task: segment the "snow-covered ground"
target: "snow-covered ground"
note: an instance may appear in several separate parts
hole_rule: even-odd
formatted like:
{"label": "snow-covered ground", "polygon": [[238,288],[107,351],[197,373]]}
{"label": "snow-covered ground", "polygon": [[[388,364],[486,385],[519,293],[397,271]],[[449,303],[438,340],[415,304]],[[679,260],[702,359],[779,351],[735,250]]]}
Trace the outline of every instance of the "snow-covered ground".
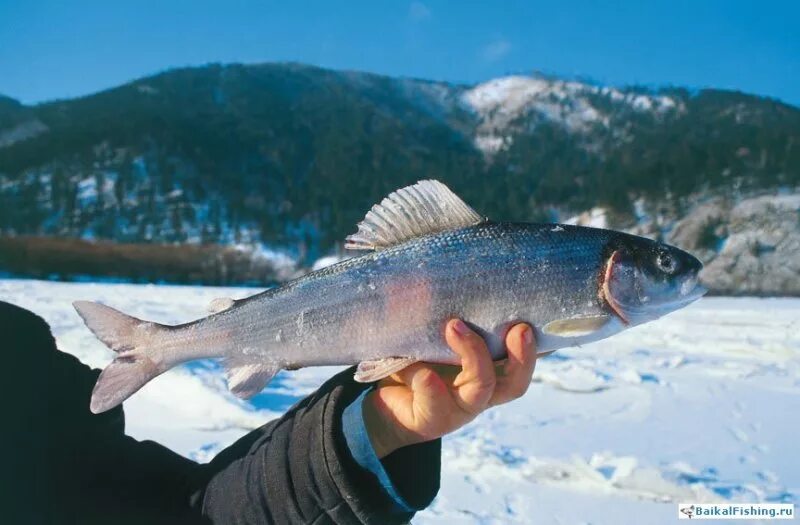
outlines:
{"label": "snow-covered ground", "polygon": [[[441,492],[432,506],[413,521],[420,524],[559,523],[672,523],[677,517],[676,501],[800,502],[800,458],[797,436],[800,426],[800,299],[708,298],[657,322],[634,329],[606,341],[557,353],[539,362],[531,389],[521,400],[488,412],[445,441]],[[231,397],[215,363],[194,363],[161,376],[126,403],[128,430],[134,437],[153,439],[202,462],[250,429],[274,417],[330,376],[337,369],[319,368],[283,373],[249,404]],[[241,297],[255,293],[253,289],[82,283],[72,284],[22,280],[0,280],[0,298],[33,310],[50,322],[60,347],[96,368],[109,362],[112,354],[89,333],[69,304],[75,299],[98,300],[140,317],[170,323],[184,322],[205,314],[205,307],[214,297]]]}

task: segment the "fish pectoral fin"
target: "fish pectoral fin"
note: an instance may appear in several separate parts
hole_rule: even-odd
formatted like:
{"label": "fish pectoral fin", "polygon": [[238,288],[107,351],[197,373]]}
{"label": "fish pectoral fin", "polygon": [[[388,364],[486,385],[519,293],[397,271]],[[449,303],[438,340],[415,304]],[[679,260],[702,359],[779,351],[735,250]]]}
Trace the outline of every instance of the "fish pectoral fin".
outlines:
{"label": "fish pectoral fin", "polygon": [[381,359],[368,361],[362,361],[358,366],[354,376],[355,381],[363,383],[374,382],[389,376],[397,372],[418,361],[417,359],[404,357],[389,357]]}
{"label": "fish pectoral fin", "polygon": [[611,319],[611,315],[594,315],[556,320],[547,323],[542,329],[544,334],[565,337],[578,337],[591,334],[603,328]]}
{"label": "fish pectoral fin", "polygon": [[224,360],[223,364],[226,370],[226,377],[229,390],[235,395],[242,399],[248,399],[259,393],[280,370],[280,368],[270,364],[266,364],[250,360],[245,360],[238,358],[229,358]]}
{"label": "fish pectoral fin", "polygon": [[216,298],[211,301],[207,307],[207,311],[210,313],[218,313],[228,309],[234,306],[236,300],[229,298]]}
{"label": "fish pectoral fin", "polygon": [[353,250],[380,250],[416,237],[452,229],[471,226],[485,219],[451,191],[447,186],[436,180],[423,180],[413,185],[397,190],[372,207],[364,219],[358,225],[358,231],[346,238],[345,248]]}

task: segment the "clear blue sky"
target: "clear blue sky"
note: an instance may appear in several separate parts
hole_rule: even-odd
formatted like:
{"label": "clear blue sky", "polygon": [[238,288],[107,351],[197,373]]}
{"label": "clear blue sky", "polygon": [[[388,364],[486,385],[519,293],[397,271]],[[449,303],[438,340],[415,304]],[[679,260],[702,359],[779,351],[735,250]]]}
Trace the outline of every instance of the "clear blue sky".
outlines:
{"label": "clear blue sky", "polygon": [[509,73],[534,71],[589,78],[614,85],[638,84],[730,88],[775,97],[800,106],[800,1],[621,1],[617,2],[537,1],[354,1],[134,1],[0,0],[0,92],[28,103],[87,94],[172,67],[217,62],[297,61],[323,66],[470,83]]}

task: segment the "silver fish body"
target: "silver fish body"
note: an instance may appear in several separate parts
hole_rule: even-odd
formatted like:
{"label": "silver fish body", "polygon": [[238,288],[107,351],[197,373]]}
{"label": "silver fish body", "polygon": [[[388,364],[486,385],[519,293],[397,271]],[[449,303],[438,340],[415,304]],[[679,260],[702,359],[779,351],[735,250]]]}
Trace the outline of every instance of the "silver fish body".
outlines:
{"label": "silver fish body", "polygon": [[[504,357],[503,337],[510,325],[524,320],[539,328],[556,319],[610,314],[599,293],[600,273],[604,265],[603,248],[616,232],[568,226],[488,223],[418,238],[395,247],[354,258],[310,274],[277,289],[255,295],[216,315],[176,328],[175,337],[193,340],[193,346],[177,360],[227,356],[238,352],[272,362],[278,368],[355,363],[395,356],[413,357],[421,361],[456,364],[457,359],[444,343],[442,328],[447,319],[461,317],[485,336],[495,360]],[[600,333],[580,338],[564,338],[537,332],[538,349],[548,351],[598,339]],[[220,334],[230,334],[222,341]]]}
{"label": "silver fish body", "polygon": [[[400,357],[399,365],[416,361],[457,364],[458,358],[445,344],[442,327],[451,318],[462,318],[485,337],[494,360],[505,357],[504,336],[511,325],[525,321],[535,326],[538,351],[547,352],[608,337],[627,327],[649,321],[697,299],[703,292],[695,284],[701,265],[694,257],[676,248],[616,231],[565,225],[485,222],[423,235],[339,263],[251,297],[231,303],[227,309],[190,323],[169,327],[132,318],[105,306],[81,302],[75,306],[99,338],[120,354],[116,361],[103,372],[93,397],[92,411],[102,411],[121,402],[149,379],[180,363],[201,358],[223,358],[232,372],[233,391],[246,398],[260,390],[277,370],[310,366],[389,362]],[[394,369],[379,367],[384,374]]]}

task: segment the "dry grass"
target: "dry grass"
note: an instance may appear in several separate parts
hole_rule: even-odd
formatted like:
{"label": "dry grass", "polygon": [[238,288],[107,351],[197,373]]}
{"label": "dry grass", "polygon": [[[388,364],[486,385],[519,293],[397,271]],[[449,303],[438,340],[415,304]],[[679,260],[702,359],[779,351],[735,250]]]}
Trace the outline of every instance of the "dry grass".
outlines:
{"label": "dry grass", "polygon": [[104,241],[92,242],[78,239],[30,236],[0,237],[0,270],[21,276],[69,280],[86,277],[121,279],[142,282],[198,283],[219,285],[252,284],[264,285],[276,282],[280,277],[277,270],[269,260],[259,257],[252,252],[221,245],[123,244]]}

